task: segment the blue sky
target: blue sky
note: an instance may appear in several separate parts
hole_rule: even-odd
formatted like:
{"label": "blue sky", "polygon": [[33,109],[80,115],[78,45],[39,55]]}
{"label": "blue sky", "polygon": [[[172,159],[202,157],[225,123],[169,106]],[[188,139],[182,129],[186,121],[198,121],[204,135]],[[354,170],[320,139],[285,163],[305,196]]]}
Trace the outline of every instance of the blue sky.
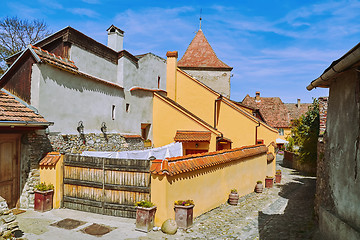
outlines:
{"label": "blue sky", "polygon": [[263,97],[279,96],[285,102],[295,102],[298,97],[304,102],[311,102],[313,97],[328,96],[327,89],[315,89],[310,92],[306,90],[306,86],[317,77],[335,60],[339,58],[359,42],[360,36],[360,1],[274,0],[208,1],[135,1],[87,0],[78,1],[56,0],[36,0],[30,1],[6,0],[0,9],[0,17],[14,16],[30,19],[37,18],[45,20],[51,31],[55,32],[67,26],[71,26],[105,45],[107,41],[106,29],[112,24],[125,31],[124,48],[135,55],[150,52],[165,58],[166,52],[177,50],[181,58],[199,28],[199,15],[202,8],[202,30],[219,58],[233,68],[231,83],[231,99],[240,101],[248,94],[253,97],[256,91],[260,91]]}

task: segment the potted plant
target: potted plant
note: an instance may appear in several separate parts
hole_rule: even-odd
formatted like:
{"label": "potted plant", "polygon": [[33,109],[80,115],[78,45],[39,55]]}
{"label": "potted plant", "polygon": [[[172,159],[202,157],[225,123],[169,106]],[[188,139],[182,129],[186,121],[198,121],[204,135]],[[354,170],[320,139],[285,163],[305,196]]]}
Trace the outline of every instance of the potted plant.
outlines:
{"label": "potted plant", "polygon": [[273,187],[274,177],[268,176],[266,176],[265,181],[265,188],[272,188]]}
{"label": "potted plant", "polygon": [[236,205],[238,204],[239,196],[239,195],[236,189],[232,189],[229,195],[228,202],[231,205]]}
{"label": "potted plant", "polygon": [[193,200],[179,200],[174,202],[175,217],[175,221],[176,221],[178,227],[181,228],[185,229],[189,227],[193,224],[193,212],[194,204]]}
{"label": "potted plant", "polygon": [[136,209],[136,226],[135,230],[136,230],[144,232],[149,232],[154,226],[154,221],[155,213],[157,208],[152,202],[144,200],[135,203]]}
{"label": "potted plant", "polygon": [[48,184],[47,186],[45,182],[35,185],[35,192],[34,190],[35,195],[34,210],[37,211],[43,212],[51,210],[53,207],[53,198],[54,188],[53,184]]}
{"label": "potted plant", "polygon": [[263,186],[262,181],[257,181],[257,183],[255,187],[255,192],[258,193],[262,193],[263,191]]}
{"label": "potted plant", "polygon": [[275,183],[281,183],[281,176],[282,178],[281,170],[276,170],[275,181]]}

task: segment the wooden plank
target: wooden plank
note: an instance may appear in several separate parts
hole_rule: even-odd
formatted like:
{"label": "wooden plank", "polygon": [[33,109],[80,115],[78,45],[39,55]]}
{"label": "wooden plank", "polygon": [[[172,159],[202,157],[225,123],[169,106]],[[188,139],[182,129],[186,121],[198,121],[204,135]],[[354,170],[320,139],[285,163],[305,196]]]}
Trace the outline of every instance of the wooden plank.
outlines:
{"label": "wooden plank", "polygon": [[124,205],[112,203],[105,203],[104,205],[106,209],[121,210],[125,211],[136,212],[136,210],[135,206],[131,205]]}
{"label": "wooden plank", "polygon": [[146,193],[150,193],[150,187],[134,186],[125,185],[109,184],[105,184],[105,189],[108,190],[117,190],[122,191],[137,192]]}
{"label": "wooden plank", "polygon": [[89,181],[83,180],[74,179],[64,178],[64,184],[76,185],[81,186],[92,187],[97,188],[101,188],[101,190],[103,186],[102,182]]}
{"label": "wooden plank", "polygon": [[97,207],[101,208],[102,206],[102,202],[88,199],[78,198],[66,196],[64,196],[64,204],[67,203],[73,203],[85,205]]}

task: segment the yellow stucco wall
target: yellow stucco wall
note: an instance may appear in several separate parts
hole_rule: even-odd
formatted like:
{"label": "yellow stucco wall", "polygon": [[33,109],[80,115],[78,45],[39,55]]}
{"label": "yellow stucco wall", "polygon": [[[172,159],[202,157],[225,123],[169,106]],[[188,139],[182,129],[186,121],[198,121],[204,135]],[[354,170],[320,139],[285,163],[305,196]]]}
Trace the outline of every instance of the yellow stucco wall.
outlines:
{"label": "yellow stucco wall", "polygon": [[50,183],[54,185],[53,207],[54,208],[60,208],[61,206],[62,199],[63,193],[63,159],[64,155],[61,155],[61,159],[57,162],[55,166],[40,166],[40,180],[41,182],[45,182],[46,184],[50,184]]}
{"label": "yellow stucco wall", "polygon": [[[158,94],[154,94],[153,109],[153,141],[154,147],[160,147],[174,142],[174,138],[177,130],[183,130],[206,131],[211,131],[210,129],[202,125],[195,120],[191,118],[181,111],[178,110],[173,106],[164,101]],[[217,136],[213,131],[211,135],[211,140],[209,146],[209,151],[216,151],[216,138]]]}
{"label": "yellow stucco wall", "polygon": [[198,170],[173,176],[156,175],[152,175],[151,184],[151,200],[157,207],[157,211],[155,217],[155,225],[160,226],[165,220],[170,218],[174,219],[173,203],[177,200],[183,200],[190,199],[194,200],[195,205],[194,210],[194,218],[226,202],[230,193],[231,189],[236,188],[240,196],[253,192],[257,181],[260,180],[264,182],[267,170],[266,154],[253,157],[216,166]]}

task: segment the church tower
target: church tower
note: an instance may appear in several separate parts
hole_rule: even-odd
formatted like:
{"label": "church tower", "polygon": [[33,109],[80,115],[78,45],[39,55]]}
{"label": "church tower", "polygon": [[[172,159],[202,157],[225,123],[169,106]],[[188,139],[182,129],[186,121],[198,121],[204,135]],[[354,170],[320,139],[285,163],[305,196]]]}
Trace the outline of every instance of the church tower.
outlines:
{"label": "church tower", "polygon": [[230,78],[232,67],[230,67],[219,59],[210,45],[205,36],[200,28],[184,54],[178,62],[177,66],[182,70],[186,72],[206,85],[224,96],[230,98]]}

